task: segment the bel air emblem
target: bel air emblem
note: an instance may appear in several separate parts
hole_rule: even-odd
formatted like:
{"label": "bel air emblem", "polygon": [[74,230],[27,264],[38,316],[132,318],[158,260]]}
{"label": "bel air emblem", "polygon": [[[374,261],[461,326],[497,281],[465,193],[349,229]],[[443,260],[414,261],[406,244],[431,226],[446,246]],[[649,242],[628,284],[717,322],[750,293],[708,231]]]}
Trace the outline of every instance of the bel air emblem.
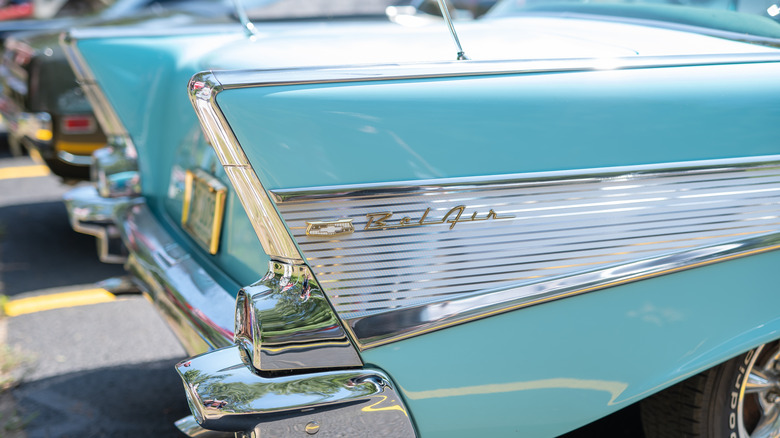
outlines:
{"label": "bel air emblem", "polygon": [[[507,219],[511,219],[515,216],[500,216],[492,209],[483,214],[475,211],[469,216],[463,217],[466,208],[465,204],[448,210],[440,219],[428,219],[432,210],[430,207],[425,210],[419,220],[414,220],[408,216],[398,219],[393,219],[394,212],[366,213],[367,222],[363,230],[369,231],[378,230],[448,224],[450,230],[460,223]],[[307,221],[306,235],[316,237],[331,237],[352,234],[355,230],[351,219],[341,219],[332,221]]]}
{"label": "bel air emblem", "polygon": [[462,217],[467,206],[461,205],[451,209],[439,219],[427,220],[432,208],[427,208],[419,220],[414,220],[409,216],[396,220],[392,220],[393,212],[370,213],[366,215],[367,221],[364,230],[376,230],[411,227],[434,225],[449,224],[449,230],[453,229],[457,223],[473,222],[491,220],[510,219],[515,216],[500,216],[492,209],[482,217],[476,210],[470,216]]}

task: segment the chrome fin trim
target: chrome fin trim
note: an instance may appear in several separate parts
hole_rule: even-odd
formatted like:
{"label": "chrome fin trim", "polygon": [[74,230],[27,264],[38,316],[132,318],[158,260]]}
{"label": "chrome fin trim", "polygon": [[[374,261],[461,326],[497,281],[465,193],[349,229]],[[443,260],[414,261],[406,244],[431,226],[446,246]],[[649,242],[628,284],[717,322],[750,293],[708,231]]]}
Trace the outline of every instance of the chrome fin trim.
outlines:
{"label": "chrome fin trim", "polygon": [[253,372],[249,359],[239,346],[232,346],[189,359],[176,365],[176,369],[183,381],[191,411],[199,424],[206,429],[237,433],[241,436],[302,436],[313,435],[326,437],[349,436],[378,437],[414,437],[415,433],[406,407],[388,376],[379,371],[370,369],[340,370],[285,376],[261,375]]}
{"label": "chrome fin trim", "polygon": [[224,168],[248,216],[265,252],[274,259],[293,264],[303,264],[303,259],[268,194],[250,164],[216,102],[216,95],[224,89],[211,72],[196,74],[191,80],[189,86],[190,99],[205,133]]}
{"label": "chrome fin trim", "polygon": [[257,283],[241,290],[237,299],[243,311],[237,314],[236,341],[252,352],[253,365],[264,371],[351,367],[361,366],[362,362],[335,313],[318,286],[314,277],[303,263],[303,259],[284,222],[237,141],[216,102],[216,96],[223,89],[210,72],[194,76],[189,86],[191,100],[205,133],[222,164],[250,220],[263,249],[273,259],[268,274]]}
{"label": "chrome fin trim", "polygon": [[244,347],[255,369],[267,371],[359,367],[363,364],[356,350],[309,269],[304,265],[295,266],[270,261],[268,274],[260,281],[239,291],[236,306],[235,342]]}

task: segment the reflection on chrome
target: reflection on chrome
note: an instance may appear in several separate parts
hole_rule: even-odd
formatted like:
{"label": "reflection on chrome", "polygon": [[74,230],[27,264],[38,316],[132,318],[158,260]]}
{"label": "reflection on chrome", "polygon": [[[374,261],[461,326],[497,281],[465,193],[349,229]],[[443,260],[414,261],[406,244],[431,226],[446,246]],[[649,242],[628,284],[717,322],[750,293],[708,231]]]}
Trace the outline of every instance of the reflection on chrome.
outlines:
{"label": "reflection on chrome", "polygon": [[204,428],[218,431],[252,433],[256,436],[291,436],[305,434],[307,429],[328,436],[414,437],[415,433],[405,407],[389,378],[379,371],[363,369],[331,371],[274,377],[262,376],[253,372],[249,359],[239,346],[231,346],[189,359],[178,364],[176,368],[183,381],[190,408],[198,423]]}
{"label": "reflection on chrome", "polygon": [[235,340],[247,352],[254,367],[259,370],[268,371],[303,369],[315,369],[362,366],[362,361],[310,271],[306,266],[289,265],[278,262],[270,262],[269,271],[262,280],[240,291],[237,298]]}

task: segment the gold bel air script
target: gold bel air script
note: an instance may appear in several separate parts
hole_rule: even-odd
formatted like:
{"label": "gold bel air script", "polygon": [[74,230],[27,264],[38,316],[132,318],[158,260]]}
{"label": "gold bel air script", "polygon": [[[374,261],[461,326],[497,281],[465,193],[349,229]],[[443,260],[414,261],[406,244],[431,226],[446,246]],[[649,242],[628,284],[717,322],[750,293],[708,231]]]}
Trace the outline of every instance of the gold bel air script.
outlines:
{"label": "gold bel air script", "polygon": [[465,204],[451,209],[440,219],[436,220],[427,220],[432,208],[427,208],[419,220],[412,220],[412,218],[407,216],[397,220],[392,220],[393,212],[367,213],[367,222],[363,230],[375,230],[422,226],[433,225],[450,224],[449,229],[453,229],[457,223],[473,222],[490,220],[509,219],[514,218],[514,216],[500,216],[492,209],[482,217],[476,210],[471,216],[462,217],[466,208]]}

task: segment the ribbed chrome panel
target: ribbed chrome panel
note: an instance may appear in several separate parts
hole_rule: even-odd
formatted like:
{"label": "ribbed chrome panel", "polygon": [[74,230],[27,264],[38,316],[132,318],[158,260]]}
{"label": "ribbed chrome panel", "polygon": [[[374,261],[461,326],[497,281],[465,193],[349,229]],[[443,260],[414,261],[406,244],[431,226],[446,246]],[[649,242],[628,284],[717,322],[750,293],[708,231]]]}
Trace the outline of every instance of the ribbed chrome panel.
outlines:
{"label": "ribbed chrome panel", "polygon": [[[764,157],[752,162],[716,161],[626,169],[604,169],[592,171],[504,176],[491,179],[470,179],[364,186],[274,191],[276,203],[317,278],[341,317],[348,321],[398,309],[460,299],[479,294],[527,285],[675,253],[682,253],[727,242],[744,240],[780,230],[780,169],[775,157]],[[355,232],[331,237],[307,236],[307,222],[336,220],[352,218]],[[466,206],[457,223],[440,222],[447,212],[458,206]],[[367,217],[380,212],[393,213],[382,228],[376,226],[380,216]],[[407,226],[392,227],[405,217],[410,217]],[[429,211],[420,227],[420,219],[430,207]]]}

